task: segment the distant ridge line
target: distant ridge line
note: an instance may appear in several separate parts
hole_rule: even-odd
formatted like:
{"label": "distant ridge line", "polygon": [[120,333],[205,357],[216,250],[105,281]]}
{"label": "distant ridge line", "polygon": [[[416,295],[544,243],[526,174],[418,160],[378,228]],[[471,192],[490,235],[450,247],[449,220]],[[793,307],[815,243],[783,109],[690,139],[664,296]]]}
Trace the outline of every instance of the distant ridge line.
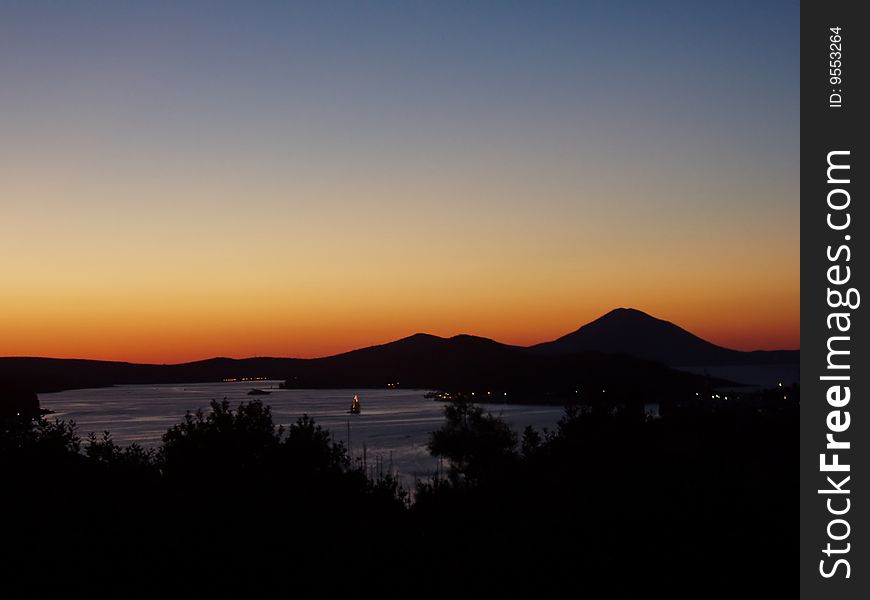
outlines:
{"label": "distant ridge line", "polygon": [[259,377],[287,380],[289,385],[320,387],[376,387],[395,384],[437,388],[480,385],[518,387],[564,384],[570,387],[572,379],[595,379],[588,370],[591,364],[601,370],[665,380],[670,367],[793,364],[799,363],[799,351],[784,350],[744,352],[717,346],[669,322],[631,308],[618,308],[555,340],[527,347],[507,345],[485,337],[463,334],[447,337],[418,333],[388,343],[357,349],[326,357],[308,359],[271,357],[233,358],[217,357],[177,364],[140,364],[128,362],[30,357],[0,357],[0,386],[25,386],[40,392],[124,384],[178,383]]}

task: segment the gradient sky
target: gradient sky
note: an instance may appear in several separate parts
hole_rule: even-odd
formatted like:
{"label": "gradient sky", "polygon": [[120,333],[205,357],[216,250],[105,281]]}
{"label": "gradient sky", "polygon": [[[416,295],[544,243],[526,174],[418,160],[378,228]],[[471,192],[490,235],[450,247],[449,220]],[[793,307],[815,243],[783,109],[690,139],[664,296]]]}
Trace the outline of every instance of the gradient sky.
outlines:
{"label": "gradient sky", "polygon": [[0,2],[0,355],[30,355],[170,362],[215,356],[318,356],[422,332],[444,335],[472,333],[522,345],[557,337],[617,306],[632,306],[678,323],[713,342],[741,349],[799,347],[799,2],[279,2]]}

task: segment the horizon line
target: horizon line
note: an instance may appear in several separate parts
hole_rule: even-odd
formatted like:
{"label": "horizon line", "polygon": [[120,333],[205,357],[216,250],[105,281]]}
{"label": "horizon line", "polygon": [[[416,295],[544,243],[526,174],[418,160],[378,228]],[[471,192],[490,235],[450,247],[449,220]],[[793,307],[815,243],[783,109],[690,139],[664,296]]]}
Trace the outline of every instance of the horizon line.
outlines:
{"label": "horizon line", "polygon": [[491,341],[508,347],[526,349],[555,340],[578,331],[584,327],[614,312],[621,311],[631,311],[638,312],[652,319],[674,325],[687,333],[715,346],[736,352],[800,352],[800,345],[796,348],[775,348],[767,350],[758,349],[752,350],[738,350],[721,345],[701,337],[667,319],[661,319],[639,309],[627,307],[617,307],[565,334],[556,338],[544,340],[525,346],[501,342],[496,339],[470,333],[459,333],[448,336],[444,336],[420,331],[383,342],[360,346],[334,353],[308,357],[255,355],[243,356],[228,356],[216,355],[179,362],[138,362],[130,360],[91,358],[76,356],[36,356],[14,355],[0,356],[0,359],[76,360],[95,362],[108,362],[141,365],[152,365],[163,366],[184,365],[215,360],[249,360],[262,359],[285,360],[315,360],[337,356],[371,348],[375,348],[419,336],[425,336],[445,340],[454,339],[460,337],[472,337]]}

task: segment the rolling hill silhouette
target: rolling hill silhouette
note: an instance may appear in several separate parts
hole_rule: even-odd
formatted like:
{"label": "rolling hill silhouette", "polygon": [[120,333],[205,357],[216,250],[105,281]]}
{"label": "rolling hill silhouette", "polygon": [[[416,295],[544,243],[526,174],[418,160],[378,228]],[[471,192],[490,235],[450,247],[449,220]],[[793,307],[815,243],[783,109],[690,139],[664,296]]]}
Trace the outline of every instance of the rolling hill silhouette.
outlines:
{"label": "rolling hill silhouette", "polygon": [[743,352],[715,345],[670,322],[656,318],[639,310],[628,308],[618,308],[556,340],[532,346],[529,350],[542,354],[566,354],[593,351],[607,353],[624,354],[655,361],[672,366],[705,366],[783,364],[795,364],[799,362],[799,351],[786,350]]}
{"label": "rolling hill silhouette", "polygon": [[487,338],[465,335],[446,338],[421,333],[386,344],[364,348],[324,358],[306,359],[282,358],[215,359],[171,365],[140,364],[90,360],[17,357],[0,358],[0,390],[13,388],[45,392],[122,384],[184,383],[260,377],[285,380],[289,387],[383,387],[396,384],[401,387],[449,390],[478,390],[563,395],[583,387],[621,389],[634,394],[698,388],[703,378],[667,367],[686,366],[797,364],[799,351],[741,352],[716,346],[671,323],[632,309],[617,309],[559,339],[527,348],[503,344]]}
{"label": "rolling hill silhouette", "polygon": [[397,384],[402,387],[451,390],[505,391],[527,395],[537,392],[553,395],[573,395],[578,388],[609,388],[633,392],[697,387],[701,378],[674,371],[656,363],[638,358],[590,352],[561,355],[544,355],[530,352],[527,348],[505,345],[486,338],[467,335],[445,338],[424,334],[419,334],[390,343],[362,349],[326,358],[295,362],[291,365],[286,384],[291,387],[381,387],[387,384]]}

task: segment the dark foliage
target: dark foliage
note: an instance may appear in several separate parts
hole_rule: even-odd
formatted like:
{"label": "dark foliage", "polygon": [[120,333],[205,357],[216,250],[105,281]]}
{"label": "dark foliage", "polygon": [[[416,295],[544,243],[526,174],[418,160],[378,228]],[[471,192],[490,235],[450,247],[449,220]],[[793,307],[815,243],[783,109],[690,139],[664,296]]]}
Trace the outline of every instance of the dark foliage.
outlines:
{"label": "dark foliage", "polygon": [[17,418],[0,420],[0,474],[4,483],[1,572],[5,598],[108,594],[121,597],[358,597],[362,595],[433,597],[636,597],[651,595],[706,597],[761,594],[765,585],[777,588],[776,598],[791,595],[797,551],[797,448],[798,390],[794,389],[785,403],[763,395],[714,404],[673,405],[664,418],[654,419],[632,410],[582,410],[570,407],[554,432],[526,429],[520,438],[502,422],[469,403],[445,404],[446,424],[432,435],[430,450],[448,462],[448,476],[419,484],[413,505],[392,476],[369,480],[325,430],[305,416],[284,430],[274,424],[269,408],[256,401],[233,407],[215,402],[207,413],[189,414],[166,434],[158,451],[116,445],[107,433],[81,444],[72,423]]}
{"label": "dark foliage", "polygon": [[207,415],[200,410],[193,414],[188,412],[181,423],[174,426],[164,435],[160,458],[161,466],[167,477],[188,482],[220,480],[227,481],[254,472],[272,460],[281,442],[283,428],[275,428],[270,410],[260,402],[241,403],[236,411],[231,410],[229,401],[211,401],[211,409]]}
{"label": "dark foliage", "polygon": [[482,407],[462,401],[447,404],[444,409],[446,423],[442,428],[432,433],[429,449],[432,454],[446,458],[450,461],[449,479],[454,483],[477,484],[483,479],[502,475],[513,466],[516,458],[514,451],[517,443],[516,434],[501,420],[483,411]]}
{"label": "dark foliage", "polygon": [[[508,470],[488,468],[488,459],[475,453],[491,444],[489,424],[470,418],[457,437],[455,415],[432,439],[448,438],[469,447],[463,451],[446,444],[432,444],[432,450],[450,460],[450,472],[487,472],[488,477],[449,477],[420,484],[412,511],[415,522],[433,524],[434,548],[452,548],[452,559],[459,564],[485,564],[488,574],[465,573],[467,585],[507,596],[519,589],[533,589],[538,596],[636,597],[649,593],[699,597],[714,597],[747,593],[753,598],[768,586],[778,598],[796,593],[795,568],[798,550],[797,459],[799,389],[791,389],[785,402],[781,392],[746,396],[734,401],[671,407],[668,418],[652,418],[631,410],[585,410],[569,406],[556,431],[542,434],[527,427],[518,453],[505,444],[499,464],[511,464]],[[476,413],[472,408],[449,408],[452,413]]]}
{"label": "dark foliage", "polygon": [[90,436],[82,446],[72,423],[18,418],[0,421],[0,476],[4,482],[2,501],[4,547],[0,551],[0,576],[5,590],[16,590],[14,597],[72,595],[115,590],[120,597],[206,596],[230,594],[251,598],[284,589],[304,596],[327,587],[334,591],[351,588],[352,580],[333,580],[326,585],[320,574],[348,568],[360,540],[376,540],[367,547],[378,548],[377,535],[403,524],[406,496],[392,477],[368,480],[362,472],[352,467],[345,448],[306,415],[285,431],[274,424],[269,408],[256,401],[232,408],[226,403],[213,403],[209,412],[190,414],[166,433],[159,451],[117,446],[108,433]]}

